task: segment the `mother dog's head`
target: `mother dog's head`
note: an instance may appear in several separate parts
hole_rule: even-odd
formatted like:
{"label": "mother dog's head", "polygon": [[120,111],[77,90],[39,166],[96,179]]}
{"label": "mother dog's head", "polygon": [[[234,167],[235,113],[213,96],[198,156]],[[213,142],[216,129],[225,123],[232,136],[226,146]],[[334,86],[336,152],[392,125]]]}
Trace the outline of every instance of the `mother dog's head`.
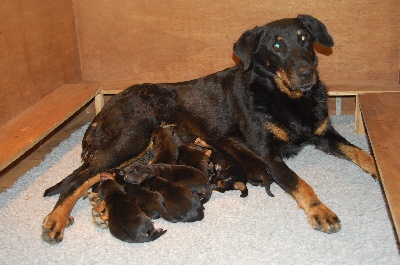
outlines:
{"label": "mother dog's head", "polygon": [[273,78],[279,89],[293,98],[297,98],[310,90],[317,83],[318,79],[317,67],[318,61],[314,49],[314,41],[325,47],[333,47],[334,43],[324,24],[314,17],[307,15],[300,15],[295,18],[287,18],[271,22],[261,27],[256,27],[243,33],[234,45],[234,52],[243,64],[244,70],[247,71],[251,69]]}

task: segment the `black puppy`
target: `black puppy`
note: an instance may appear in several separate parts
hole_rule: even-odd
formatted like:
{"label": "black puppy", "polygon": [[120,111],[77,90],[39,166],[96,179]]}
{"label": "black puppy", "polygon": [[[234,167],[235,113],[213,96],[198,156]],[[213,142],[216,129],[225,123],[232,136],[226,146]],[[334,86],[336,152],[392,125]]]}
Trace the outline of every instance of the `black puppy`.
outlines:
{"label": "black puppy", "polygon": [[378,177],[373,157],[347,141],[332,126],[328,115],[326,86],[320,80],[317,69],[318,61],[314,48],[314,41],[325,47],[332,47],[334,43],[324,24],[314,17],[306,15],[300,15],[295,18],[280,19],[244,32],[234,44],[233,51],[240,60],[241,64],[201,78],[184,82],[164,84],[148,84],[134,85],[112,98],[96,117],[86,131],[82,144],[82,165],[62,181],[46,191],[45,196],[61,193],[52,213],[48,214],[43,223],[43,239],[51,243],[61,242],[72,209],[77,200],[98,180],[98,172],[120,167],[141,156],[148,149],[154,129],[163,124],[174,124],[179,136],[183,130],[192,143],[198,136],[219,151],[223,151],[235,158],[246,173],[248,179],[259,180],[268,185],[270,177],[296,200],[299,206],[304,209],[309,222],[313,228],[328,233],[338,232],[341,227],[340,221],[336,214],[321,201],[310,186],[288,167],[283,158],[295,156],[306,145],[310,144],[327,153],[352,161],[372,175]]}
{"label": "black puppy", "polygon": [[193,193],[198,195],[200,199],[203,204],[207,202],[211,198],[212,192],[208,177],[201,172],[197,169],[189,166],[179,165],[157,164],[140,164],[134,163],[124,169],[129,175],[130,183],[140,184],[146,179],[150,177],[155,176],[162,178],[168,181],[176,182],[188,188]]}
{"label": "black puppy", "polygon": [[[204,208],[197,194],[193,194],[188,188],[178,183],[166,180],[162,178],[150,175],[140,183],[140,186],[145,188],[153,192],[159,192],[164,199],[164,205],[166,210],[173,219],[172,222],[193,222],[202,220],[204,217]],[[125,177],[126,182],[135,184],[137,180],[137,176],[136,173],[126,172]]]}
{"label": "black puppy", "polygon": [[160,228],[156,230],[151,220],[140,208],[139,205],[140,201],[136,198],[126,194],[121,186],[113,179],[107,179],[99,185],[99,197],[105,201],[108,214],[108,226],[111,234],[115,237],[123,241],[131,243],[140,243],[152,241],[163,235],[166,231]]}

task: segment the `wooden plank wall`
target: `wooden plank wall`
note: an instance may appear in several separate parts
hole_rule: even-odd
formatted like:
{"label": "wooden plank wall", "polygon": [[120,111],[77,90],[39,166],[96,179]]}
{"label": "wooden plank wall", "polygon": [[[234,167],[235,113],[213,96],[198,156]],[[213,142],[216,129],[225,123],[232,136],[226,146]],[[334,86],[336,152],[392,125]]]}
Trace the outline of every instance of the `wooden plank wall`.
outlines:
{"label": "wooden plank wall", "polygon": [[331,56],[320,55],[320,70],[323,80],[373,80],[397,80],[399,72],[399,32],[400,18],[399,5],[396,0],[365,0],[343,1],[330,0],[324,1],[285,1],[267,0],[241,1],[182,0],[160,1],[128,0],[87,0],[83,1],[73,0],[3,0],[0,5],[0,97],[0,125],[14,117],[64,83],[73,83],[81,81],[97,81],[121,79],[136,82],[180,81],[195,78],[233,65],[232,46],[243,31],[281,17],[293,17],[300,13],[311,14],[322,20],[327,26],[336,43]]}
{"label": "wooden plank wall", "polygon": [[242,32],[257,25],[262,25],[270,21],[284,17],[294,17],[301,13],[311,14],[324,22],[335,41],[335,45],[330,56],[320,55],[320,72],[323,80],[396,80],[399,68],[399,32],[400,16],[398,0],[364,0],[342,1],[333,0],[319,1],[291,1],[261,0],[245,1],[183,0],[161,1],[125,0],[87,0],[83,1],[73,0],[75,12],[84,80],[98,80],[131,79],[139,82],[170,81],[179,81],[195,78],[233,65],[232,46]]}
{"label": "wooden plank wall", "polygon": [[82,80],[79,58],[79,52],[75,27],[72,0],[60,0],[56,1],[50,0],[2,0],[0,6],[0,94],[1,98],[0,111],[0,125],[23,111],[64,83],[74,83]]}

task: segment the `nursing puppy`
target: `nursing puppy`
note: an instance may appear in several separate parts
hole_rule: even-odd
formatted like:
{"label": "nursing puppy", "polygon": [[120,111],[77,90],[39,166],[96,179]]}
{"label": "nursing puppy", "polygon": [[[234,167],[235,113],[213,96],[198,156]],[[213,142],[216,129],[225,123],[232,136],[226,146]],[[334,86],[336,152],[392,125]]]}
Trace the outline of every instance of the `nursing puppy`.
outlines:
{"label": "nursing puppy", "polygon": [[201,172],[197,169],[189,166],[179,165],[157,164],[139,164],[135,163],[125,168],[125,172],[129,172],[130,180],[129,182],[132,183],[139,184],[146,179],[153,176],[156,176],[171,182],[176,182],[188,188],[193,194],[197,194],[203,204],[207,202],[210,198],[212,194],[212,192],[208,177]]}
{"label": "nursing puppy", "polygon": [[[176,222],[169,214],[166,210],[164,205],[165,203],[164,199],[160,193],[150,191],[136,184],[127,183],[124,179],[125,171],[116,169],[100,173],[102,179],[114,179],[118,184],[122,186],[126,194],[136,198],[139,200],[139,206],[147,216],[148,216],[152,219],[157,219],[161,217],[166,220],[172,222]],[[108,221],[108,217],[104,216],[103,212],[97,211],[97,209],[101,210],[100,204],[104,204],[104,201],[100,202],[96,201],[93,204],[91,199],[92,207],[95,203],[96,209],[94,206],[94,218],[100,215],[103,221]],[[97,221],[95,223],[101,227]]]}
{"label": "nursing puppy", "polygon": [[139,201],[137,198],[127,195],[119,184],[114,179],[107,179],[100,184],[98,196],[105,201],[108,214],[108,226],[111,234],[115,237],[123,241],[131,243],[140,243],[152,241],[163,235],[167,231],[160,228],[156,230],[151,220],[139,207]]}
{"label": "nursing puppy", "polygon": [[[246,184],[247,180],[245,172],[240,166],[236,160],[230,156],[219,151],[213,150],[210,156],[210,161],[214,164],[216,171],[216,175],[210,180],[213,189],[223,193],[228,190],[241,190],[241,197],[247,197],[248,191]],[[272,193],[267,189],[268,194],[271,195]]]}
{"label": "nursing puppy", "polygon": [[175,165],[178,157],[178,146],[175,139],[173,135],[174,134],[172,126],[157,126],[153,132],[152,137],[153,149],[154,157],[151,162],[152,164],[161,163]]}
{"label": "nursing puppy", "polygon": [[[162,178],[150,175],[141,182],[140,186],[154,192],[159,192],[164,199],[164,205],[166,210],[172,218],[171,222],[193,222],[202,220],[204,217],[204,208],[197,194],[193,194],[188,188],[178,183],[168,181]],[[136,184],[136,173],[127,172],[125,175],[125,182]]]}
{"label": "nursing puppy", "polygon": [[178,156],[177,163],[180,165],[184,165],[193,167],[199,170],[204,174],[210,178],[215,175],[215,171],[213,163],[210,160],[209,156],[206,155],[206,151],[199,150],[194,144],[185,144],[178,147]]}
{"label": "nursing puppy", "polygon": [[162,195],[158,192],[154,192],[147,189],[137,184],[126,183],[124,186],[125,191],[127,194],[137,198],[140,202],[140,207],[143,211],[147,215],[152,219],[157,219],[161,217],[165,220],[172,222],[177,222],[168,212],[165,207],[165,200]]}

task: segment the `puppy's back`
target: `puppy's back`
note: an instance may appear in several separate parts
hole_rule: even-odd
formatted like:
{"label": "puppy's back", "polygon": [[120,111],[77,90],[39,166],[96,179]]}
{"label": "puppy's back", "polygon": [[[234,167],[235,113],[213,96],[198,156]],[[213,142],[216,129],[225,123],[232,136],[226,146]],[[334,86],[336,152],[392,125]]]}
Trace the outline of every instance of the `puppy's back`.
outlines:
{"label": "puppy's back", "polygon": [[166,230],[160,229],[155,229],[151,220],[140,208],[138,199],[134,197],[127,195],[119,184],[115,180],[109,179],[101,184],[99,188],[99,194],[104,197],[109,217],[108,221],[110,233],[115,237],[123,241],[131,243],[141,243],[155,240],[166,232]]}

